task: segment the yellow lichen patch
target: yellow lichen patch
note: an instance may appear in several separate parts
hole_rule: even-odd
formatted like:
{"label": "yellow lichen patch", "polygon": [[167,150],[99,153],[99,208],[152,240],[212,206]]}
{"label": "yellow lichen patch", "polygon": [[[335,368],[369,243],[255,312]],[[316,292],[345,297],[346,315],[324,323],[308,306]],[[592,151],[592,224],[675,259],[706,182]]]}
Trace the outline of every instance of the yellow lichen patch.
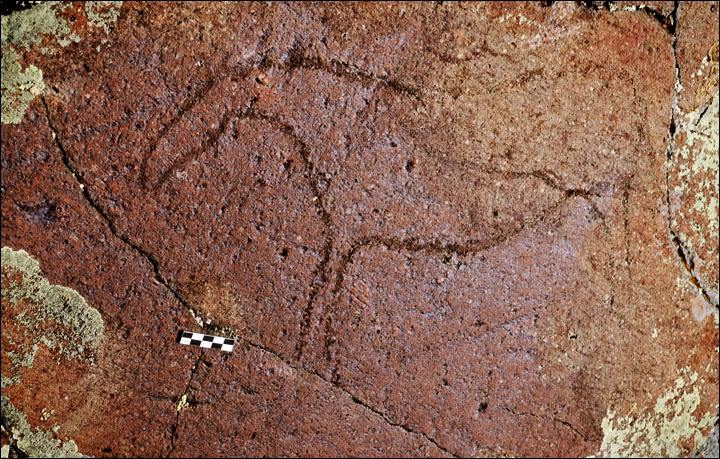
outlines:
{"label": "yellow lichen patch", "polygon": [[604,436],[597,457],[670,457],[689,453],[682,445],[689,443],[694,446],[701,443],[707,430],[715,423],[717,407],[704,413],[695,413],[701,402],[697,373],[685,367],[680,373],[673,386],[657,399],[652,411],[634,416],[629,413],[623,417],[610,409],[601,424]]}
{"label": "yellow lichen patch", "polygon": [[54,410],[48,410],[44,408],[42,410],[42,414],[40,418],[42,421],[46,421],[54,414]]}
{"label": "yellow lichen patch", "polygon": [[176,411],[180,412],[180,411],[189,406],[189,404],[187,401],[187,395],[185,394],[183,394],[176,408]]}

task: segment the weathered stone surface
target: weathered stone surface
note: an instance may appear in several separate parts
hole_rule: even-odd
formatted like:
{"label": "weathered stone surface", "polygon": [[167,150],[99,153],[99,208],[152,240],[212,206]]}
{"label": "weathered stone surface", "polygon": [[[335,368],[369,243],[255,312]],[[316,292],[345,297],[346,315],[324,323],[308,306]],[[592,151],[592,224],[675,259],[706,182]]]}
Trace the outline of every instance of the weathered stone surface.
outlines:
{"label": "weathered stone surface", "polygon": [[680,251],[684,252],[687,268],[691,272],[693,282],[698,284],[713,303],[718,305],[718,197],[718,148],[719,125],[718,114],[718,1],[699,4],[681,4],[678,9],[678,23],[685,26],[678,29],[676,49],[678,74],[677,103],[674,109],[675,130],[668,156],[668,186],[671,221],[670,225]]}
{"label": "weathered stone surface", "polygon": [[718,68],[718,39],[719,27],[717,18],[720,11],[720,2],[681,2],[678,7],[677,16],[678,27],[677,32],[677,65],[681,87],[678,92],[678,109],[685,114],[705,107],[712,102],[713,95],[717,94]]}
{"label": "weathered stone surface", "polygon": [[668,187],[671,221],[671,229],[679,250],[684,253],[686,267],[692,276],[691,281],[699,286],[712,303],[717,304],[718,300],[718,179],[718,169],[719,131],[717,81],[715,87],[715,95],[709,107],[694,111],[684,116],[681,112],[677,112],[678,128],[669,152],[668,171]]}
{"label": "weathered stone surface", "polygon": [[[699,49],[717,39],[717,16],[708,7],[678,6],[676,37],[646,9],[592,9],[572,3],[404,4],[207,4],[154,2],[96,6],[41,6],[3,20],[2,244],[3,248],[3,312],[22,291],[17,272],[5,267],[5,252],[23,250],[37,260],[46,283],[71,288],[102,317],[103,332],[92,362],[79,363],[40,343],[31,367],[13,367],[9,360],[23,349],[16,314],[3,314],[3,412],[12,410],[18,447],[23,425],[41,428],[47,442],[72,442],[80,453],[98,456],[460,455],[471,456],[688,455],[700,446],[718,418],[717,217],[717,95],[698,106],[684,95],[703,86],[685,78],[703,65]],[[174,344],[178,328],[234,336],[241,340],[231,355]],[[666,18],[674,13],[667,1],[648,6]],[[31,17],[43,18],[41,29],[26,28]]]}
{"label": "weathered stone surface", "polygon": [[[98,310],[103,321],[103,338],[99,343],[94,365],[79,367],[75,361],[67,361],[41,344],[33,366],[23,370],[20,381],[1,390],[35,428],[44,410],[55,412],[42,427],[59,425],[58,438],[74,439],[80,452],[93,451],[99,455],[106,446],[121,454],[131,454],[136,443],[159,455],[166,449],[173,422],[166,413],[171,402],[150,398],[147,394],[173,394],[186,385],[187,372],[172,368],[189,366],[183,361],[193,354],[187,349],[168,347],[161,336],[172,340],[179,327],[191,327],[193,320],[166,289],[152,282],[152,265],[117,238],[83,197],[77,183],[64,165],[47,123],[47,117],[35,111],[43,106],[34,103],[25,116],[25,121],[19,126],[3,125],[3,192],[2,207],[3,247],[22,248],[38,261],[44,277],[53,285],[70,286],[93,308]],[[12,314],[2,314],[3,354],[17,351],[4,335],[12,329]],[[3,376],[13,377],[6,373],[10,368],[3,363]],[[118,429],[120,419],[127,427]],[[10,339],[17,342],[18,337],[11,334]],[[111,446],[106,444],[107,439],[113,439]],[[167,359],[157,355],[175,356]],[[6,300],[3,291],[3,309]]]}
{"label": "weathered stone surface", "polygon": [[[178,437],[174,445],[174,455],[178,457],[191,457],[203,455],[222,456],[281,456],[289,454],[305,456],[384,456],[395,457],[413,455],[443,457],[448,455],[422,435],[409,433],[403,427],[391,425],[380,415],[353,401],[351,394],[340,391],[317,376],[293,367],[262,349],[250,347],[239,355],[227,359],[205,353],[200,359],[188,391],[193,393],[189,407],[179,412]],[[199,442],[199,438],[213,439],[210,444]],[[231,421],[241,417],[242,422]]]}

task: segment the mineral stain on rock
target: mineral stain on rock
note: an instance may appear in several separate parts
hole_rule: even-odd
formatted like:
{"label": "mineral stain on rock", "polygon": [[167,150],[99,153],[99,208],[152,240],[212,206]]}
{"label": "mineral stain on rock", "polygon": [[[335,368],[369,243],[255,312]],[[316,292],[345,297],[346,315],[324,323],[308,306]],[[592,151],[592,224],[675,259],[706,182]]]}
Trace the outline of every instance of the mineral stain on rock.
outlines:
{"label": "mineral stain on rock", "polygon": [[[3,412],[14,419],[18,448],[25,423],[48,440],[96,456],[499,456],[688,455],[704,444],[718,411],[717,206],[717,2],[363,3],[58,3],[40,5],[3,19],[2,246],[25,249],[42,265],[45,277],[83,294],[84,299],[44,282],[30,255],[3,248]],[[235,337],[244,342],[228,355],[174,344],[178,329]],[[60,303],[37,297],[38,291],[54,292]]]}

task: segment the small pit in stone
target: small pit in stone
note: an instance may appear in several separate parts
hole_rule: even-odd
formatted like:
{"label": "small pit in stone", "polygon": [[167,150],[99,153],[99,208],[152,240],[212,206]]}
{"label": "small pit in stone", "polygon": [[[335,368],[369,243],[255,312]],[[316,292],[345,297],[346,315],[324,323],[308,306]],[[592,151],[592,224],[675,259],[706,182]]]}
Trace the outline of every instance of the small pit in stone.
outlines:
{"label": "small pit in stone", "polygon": [[415,160],[413,159],[409,159],[406,163],[405,168],[408,173],[411,173],[413,169],[415,166]]}

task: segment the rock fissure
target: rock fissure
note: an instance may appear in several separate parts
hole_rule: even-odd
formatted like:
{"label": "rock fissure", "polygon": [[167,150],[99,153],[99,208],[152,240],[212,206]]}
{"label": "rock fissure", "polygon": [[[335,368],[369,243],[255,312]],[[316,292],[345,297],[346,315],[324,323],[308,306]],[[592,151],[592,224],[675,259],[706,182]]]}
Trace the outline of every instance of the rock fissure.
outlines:
{"label": "rock fissure", "polygon": [[565,426],[571,430],[576,434],[582,438],[584,442],[590,441],[587,437],[568,422],[557,418],[556,417],[546,416],[528,412],[517,412],[511,409],[504,406],[502,406],[499,408],[517,417],[520,416],[527,416],[536,418],[555,423],[561,424]]}
{"label": "rock fissure", "polygon": [[[327,281],[327,268],[332,250],[333,238],[329,232],[332,224],[331,216],[324,207],[315,168],[310,159],[307,146],[294,132],[291,126],[283,122],[274,116],[253,110],[253,100],[243,112],[230,110],[224,115],[217,132],[210,136],[210,141],[203,143],[215,143],[233,119],[233,114],[238,117],[254,117],[265,120],[281,128],[297,145],[301,160],[306,171],[305,176],[309,183],[313,196],[313,201],[327,231],[325,244],[323,250],[323,256],[313,272],[311,289],[308,302],[303,312],[300,337],[296,350],[297,360],[301,358],[309,328],[315,299],[320,289]],[[70,157],[62,144],[58,133],[52,121],[47,103],[43,95],[42,101],[55,144],[60,152],[63,163],[80,187],[82,196],[101,218],[113,235],[135,250],[151,263],[156,281],[168,289],[173,295],[188,311],[193,310],[179,292],[173,288],[160,272],[160,264],[153,254],[144,249],[119,232],[114,222],[93,198],[85,181],[80,173],[71,163]],[[193,106],[213,85],[206,82],[190,99]],[[169,170],[164,172],[162,177],[166,177],[180,165],[173,163]],[[184,105],[180,109],[184,113],[193,107]],[[204,329],[220,330],[216,327],[208,327],[208,324],[203,324]],[[180,113],[170,124],[175,124],[181,117]],[[187,156],[198,154],[195,152],[180,159],[184,162],[188,160]],[[153,188],[157,188],[163,181],[161,177]],[[147,157],[151,156],[152,150]]]}
{"label": "rock fissure", "polygon": [[418,432],[403,424],[394,422],[385,414],[364,401],[343,387],[325,378],[318,373],[299,364],[286,360],[271,350],[261,345],[247,340],[247,345],[261,351],[271,355],[285,364],[302,373],[316,377],[325,383],[338,390],[350,398],[352,402],[372,412],[390,426],[401,429],[407,433],[421,438],[427,441],[449,455],[456,457],[460,457],[451,452],[446,448],[437,443],[438,442],[422,432]]}
{"label": "rock fissure", "polygon": [[[673,101],[671,109],[669,130],[667,134],[666,159],[664,167],[665,197],[666,214],[669,239],[676,250],[677,259],[689,277],[688,280],[708,304],[713,306],[717,309],[719,306],[718,302],[712,299],[705,288],[698,279],[694,271],[694,262],[687,249],[678,235],[673,228],[672,221],[673,220],[670,196],[670,167],[671,163],[675,158],[676,150],[675,139],[678,132],[677,129],[680,124],[680,120],[675,115],[679,113],[678,100],[678,91],[681,86],[680,77],[680,68],[678,63],[677,50],[677,39],[673,33],[672,49],[672,53],[675,71],[675,82],[672,97]],[[670,16],[676,18],[679,1],[675,1],[673,11]],[[673,18],[673,22],[677,25],[677,20]]]}
{"label": "rock fissure", "polygon": [[[20,70],[27,62],[42,67],[45,88],[24,85],[20,89],[39,99],[17,126],[3,126],[3,245],[40,251],[47,271],[74,283],[83,278],[88,301],[101,305],[114,333],[89,385],[71,385],[84,368],[58,366],[41,346],[32,367],[18,367],[26,384],[6,387],[20,401],[33,428],[55,424],[57,435],[77,434],[86,455],[617,456],[637,450],[637,445],[690,454],[717,413],[717,3],[641,2],[356,5],[177,4],[124,3],[115,28],[86,34],[104,8],[61,4],[15,21],[14,40],[43,20],[62,20],[86,42],[44,55],[48,37],[18,54]],[[151,324],[235,338],[234,352],[196,351]],[[660,397],[663,414],[644,421],[634,414],[650,412],[660,390],[683,371],[700,382],[682,391],[684,399]],[[3,356],[17,359],[15,331],[3,319]],[[702,427],[684,437],[682,422],[703,416]],[[113,383],[121,380],[138,389],[134,397]],[[86,24],[77,13],[99,10]]]}
{"label": "rock fissure", "polygon": [[[640,2],[636,5],[620,7],[614,2],[591,1],[585,0],[575,2],[581,6],[596,11],[607,11],[611,12],[622,11],[639,11],[644,13],[656,22],[669,34],[674,37],[677,25],[675,19],[676,19],[677,1],[675,3],[673,11],[666,16],[654,8]],[[540,2],[543,3],[556,3],[554,2]]]}
{"label": "rock fissure", "polygon": [[169,290],[178,302],[179,302],[189,310],[191,309],[180,295],[169,283],[160,272],[160,267],[159,263],[152,254],[133,242],[126,236],[120,233],[115,224],[106,212],[97,204],[92,196],[86,183],[79,171],[72,165],[68,154],[63,145],[50,117],[50,111],[43,95],[42,102],[46,111],[46,115],[50,129],[54,139],[54,142],[60,153],[63,164],[70,173],[77,183],[84,199],[100,218],[114,236],[120,240],[139,254],[151,264],[154,278],[158,282]]}
{"label": "rock fissure", "polygon": [[187,394],[190,388],[193,378],[202,358],[204,350],[201,348],[197,360],[192,368],[188,382],[183,393],[174,401],[178,403],[176,406],[176,417],[175,422],[172,427],[170,442],[171,441],[169,452],[166,457],[170,457],[174,450],[174,442],[177,437],[177,431],[179,424],[180,413],[186,406],[187,401],[186,400]]}
{"label": "rock fissure", "polygon": [[714,302],[710,297],[705,289],[697,278],[694,272],[694,263],[692,258],[687,255],[688,251],[684,247],[680,239],[673,230],[669,228],[671,239],[676,251],[680,263],[687,273],[689,277],[688,280],[698,291],[706,302],[718,309],[719,305],[718,302]]}
{"label": "rock fissure", "polygon": [[[113,235],[138,252],[151,263],[156,280],[169,290],[188,312],[192,309],[170,285],[159,272],[159,264],[151,253],[147,252],[119,233],[112,220],[95,202],[89,192],[84,180],[71,164],[69,156],[60,141],[56,130],[52,123],[49,108],[43,96],[42,102],[45,108],[49,126],[54,136],[55,143],[61,154],[63,163],[81,188],[81,193],[90,206],[94,209],[108,227]],[[299,145],[301,158],[308,175],[315,204],[327,228],[331,226],[331,217],[322,204],[321,197],[317,184],[317,177],[314,173],[314,167],[309,158],[307,148],[303,142],[295,135],[290,126],[280,124],[284,131],[290,135]],[[319,289],[327,280],[326,268],[329,261],[332,244],[332,236],[325,245],[323,258],[316,268],[313,278],[313,288],[307,305],[303,315],[303,339],[307,335],[314,299]],[[404,425],[392,422],[386,415],[362,401],[357,397],[338,385],[324,378],[315,372],[304,369],[301,370],[314,375],[324,382],[340,390],[351,398],[353,402],[360,405],[381,417],[390,425],[400,428],[411,434],[420,436],[447,453],[455,456],[432,439],[423,433],[416,432]],[[297,365],[285,360],[274,352],[263,346],[244,339],[245,343],[270,354],[296,369],[300,369]],[[167,457],[171,455],[174,449],[174,441],[176,437],[180,413],[178,410],[171,434],[171,447]],[[195,372],[202,356],[202,351],[192,370],[188,384],[183,395],[186,395]],[[281,123],[277,119],[271,116],[255,112],[258,117],[265,119],[274,123]],[[204,324],[202,328],[206,330],[215,332],[227,329],[222,329],[215,325]],[[300,344],[297,350],[298,362],[302,354],[303,348]],[[322,278],[320,282],[315,281],[318,277]]]}

